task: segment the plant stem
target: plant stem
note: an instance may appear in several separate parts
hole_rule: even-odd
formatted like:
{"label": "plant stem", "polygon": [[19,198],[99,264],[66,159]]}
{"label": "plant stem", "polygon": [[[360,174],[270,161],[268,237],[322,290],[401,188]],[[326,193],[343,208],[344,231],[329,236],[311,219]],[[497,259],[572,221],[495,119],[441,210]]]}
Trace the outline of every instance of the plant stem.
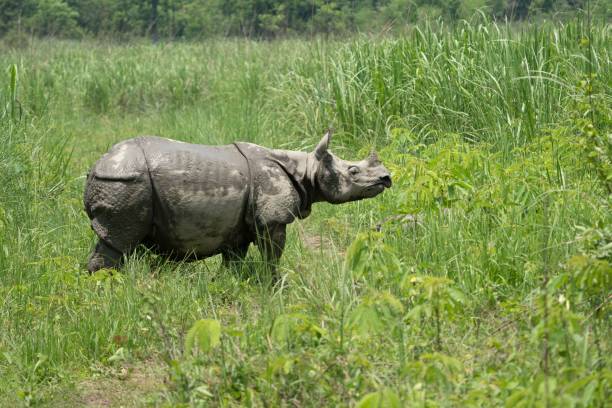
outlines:
{"label": "plant stem", "polygon": [[434,308],[435,319],[436,325],[436,347],[437,351],[441,351],[441,342],[440,329],[439,308],[437,304],[436,304]]}

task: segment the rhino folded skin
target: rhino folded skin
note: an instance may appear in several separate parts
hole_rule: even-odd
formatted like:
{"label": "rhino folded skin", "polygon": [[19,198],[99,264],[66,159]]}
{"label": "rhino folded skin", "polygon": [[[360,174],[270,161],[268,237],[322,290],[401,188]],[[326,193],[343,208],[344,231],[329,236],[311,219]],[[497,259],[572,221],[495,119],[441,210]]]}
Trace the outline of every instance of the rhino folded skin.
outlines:
{"label": "rhino folded skin", "polygon": [[250,143],[236,143],[231,145],[213,146],[186,143],[154,136],[143,136],[126,140],[115,145],[95,163],[88,175],[84,195],[85,208],[100,242],[90,257],[89,271],[119,264],[121,255],[128,253],[142,243],[163,253],[186,259],[198,259],[221,253],[244,255],[250,243],[261,241],[260,249],[275,261],[280,257],[285,239],[285,225],[309,215],[313,203],[319,201],[338,203],[373,197],[392,185],[389,173],[374,155],[359,162],[342,161],[326,149],[331,135],[326,135],[313,153],[270,149]]}

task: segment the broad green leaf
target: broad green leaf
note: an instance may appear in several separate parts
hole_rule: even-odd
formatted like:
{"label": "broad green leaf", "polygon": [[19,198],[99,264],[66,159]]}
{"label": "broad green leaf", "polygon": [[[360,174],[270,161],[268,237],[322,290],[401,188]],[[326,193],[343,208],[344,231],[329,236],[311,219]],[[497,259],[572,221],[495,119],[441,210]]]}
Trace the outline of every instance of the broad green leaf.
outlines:
{"label": "broad green leaf", "polygon": [[282,314],[276,317],[273,324],[271,332],[271,337],[274,342],[278,344],[283,344],[291,337],[291,333],[295,331],[295,326],[306,317],[301,315],[296,313],[297,314]]}
{"label": "broad green leaf", "polygon": [[579,379],[571,383],[567,386],[566,385],[565,391],[569,393],[575,393],[581,390],[587,386],[590,383],[597,380],[597,374],[592,374],[585,377]]}
{"label": "broad green leaf", "polygon": [[370,393],[365,396],[357,403],[356,408],[398,408],[402,407],[401,402],[397,394],[393,391],[389,389],[385,389],[377,392]]}
{"label": "broad green leaf", "polygon": [[410,320],[416,321],[420,320],[423,315],[428,316],[431,314],[431,307],[427,305],[417,305],[413,307],[412,307],[408,313],[406,314],[405,319]]}
{"label": "broad green leaf", "polygon": [[273,375],[281,373],[285,374],[289,374],[292,370],[295,364],[296,359],[287,355],[280,355],[268,363],[267,372],[269,378]]}
{"label": "broad green leaf", "polygon": [[383,292],[378,295],[377,303],[381,303],[388,307],[392,313],[399,314],[403,314],[404,308],[401,302],[394,296],[390,293],[386,292]]}
{"label": "broad green leaf", "polygon": [[190,354],[196,345],[203,352],[208,352],[214,348],[220,343],[221,327],[220,323],[216,320],[212,319],[202,319],[195,322],[193,326],[189,330],[186,336],[184,349],[186,354]]}
{"label": "broad green leaf", "polygon": [[505,401],[505,406],[509,408],[520,406],[525,406],[527,397],[529,396],[528,390],[524,389],[525,388],[520,388],[512,393]]}
{"label": "broad green leaf", "polygon": [[357,277],[361,276],[366,265],[368,249],[368,243],[367,245],[368,237],[364,234],[360,234],[352,243],[347,251],[345,261],[345,268],[352,273]]}
{"label": "broad green leaf", "polygon": [[384,323],[381,319],[374,305],[361,304],[352,311],[349,317],[349,325],[357,334],[366,336],[370,334],[380,333],[385,327]]}
{"label": "broad green leaf", "polygon": [[466,302],[466,298],[464,294],[459,290],[455,288],[448,288],[448,293],[451,298],[457,303],[460,304],[465,304]]}

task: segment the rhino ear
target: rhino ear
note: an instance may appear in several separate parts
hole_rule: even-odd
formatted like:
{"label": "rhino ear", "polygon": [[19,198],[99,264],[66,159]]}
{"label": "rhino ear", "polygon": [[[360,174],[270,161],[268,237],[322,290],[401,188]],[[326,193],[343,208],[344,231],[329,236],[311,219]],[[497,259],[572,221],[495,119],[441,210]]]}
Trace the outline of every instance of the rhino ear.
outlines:
{"label": "rhino ear", "polygon": [[319,143],[315,149],[315,157],[319,160],[320,160],[328,154],[328,148],[331,138],[332,131],[328,130]]}

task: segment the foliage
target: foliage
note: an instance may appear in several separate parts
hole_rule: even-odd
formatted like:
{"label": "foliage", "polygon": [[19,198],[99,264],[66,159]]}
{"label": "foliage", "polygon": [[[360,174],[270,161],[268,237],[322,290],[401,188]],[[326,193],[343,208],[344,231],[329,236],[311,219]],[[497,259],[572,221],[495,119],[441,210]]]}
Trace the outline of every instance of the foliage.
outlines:
{"label": "foliage", "polygon": [[399,398],[396,393],[390,390],[383,390],[377,392],[368,394],[361,399],[356,406],[358,408],[375,408],[380,407],[397,408],[401,407],[401,403]]}
{"label": "foliage", "polygon": [[[421,23],[430,20],[453,22],[474,17],[481,13],[500,19],[522,20],[532,17],[570,15],[585,7],[582,1],[555,0],[382,0],[378,1],[332,0],[290,1],[268,0],[233,0],[229,1],[209,0],[150,0],[137,2],[125,0],[0,0],[0,35],[10,32],[10,36],[17,37],[24,29],[39,36],[77,37],[83,32],[99,36],[109,36],[125,38],[151,35],[155,41],[159,36],[170,39],[179,38],[194,39],[229,35],[267,38],[300,34],[342,35],[351,32],[380,32],[389,30],[404,31],[407,24]],[[610,0],[600,0],[594,10],[595,14],[609,18]]]}
{"label": "foliage", "polygon": [[[226,39],[199,43],[121,44],[33,39],[27,51],[5,48],[0,55],[0,322],[0,405],[78,406],[102,394],[111,405],[228,406],[322,405],[327,406],[603,406],[609,400],[610,368],[611,217],[607,171],[610,100],[609,26],[595,20],[589,36],[582,21],[524,26],[475,20],[448,28],[426,23],[399,37],[265,41]],[[310,150],[330,123],[338,130],[331,147],[340,157],[361,158],[374,147],[393,175],[393,187],[377,198],[339,206],[316,204],[311,217],[291,226],[280,270],[282,284],[274,289],[260,282],[264,268],[252,256],[240,271],[226,270],[217,257],[194,263],[175,263],[140,248],[121,269],[88,275],[83,267],[94,240],[81,204],[86,170],[111,144],[135,134],[157,134],[190,142],[218,144],[241,140],[288,149]],[[261,1],[260,22],[244,25],[243,17],[221,22],[229,33],[266,24],[265,37],[292,30],[308,32],[313,16],[296,1],[272,12]],[[120,27],[123,33],[147,33],[145,2],[79,2],[101,12],[118,9],[115,20],[100,18],[97,34]],[[148,388],[139,367],[160,366],[159,387]],[[418,2],[377,2],[404,12],[406,21],[415,16]],[[184,20],[220,3],[202,1],[184,11]],[[104,384],[124,384],[127,403],[120,403]],[[160,20],[168,17],[163,7],[177,5],[176,28],[187,22],[178,18],[181,3],[160,2]],[[96,14],[83,6],[75,17],[82,28]],[[443,3],[432,3],[431,13],[444,13]],[[159,37],[173,32],[160,22]],[[339,1],[329,10],[347,12]],[[135,400],[139,389],[147,394],[145,401]],[[251,8],[240,9],[247,20]],[[76,10],[78,2],[63,2]]]}
{"label": "foliage", "polygon": [[194,325],[190,328],[185,337],[184,353],[188,354],[191,353],[197,344],[200,351],[205,352],[209,352],[218,345],[220,341],[221,329],[220,323],[218,321],[210,319],[202,319],[195,322]]}
{"label": "foliage", "polygon": [[36,12],[28,19],[28,24],[31,28],[32,32],[40,36],[55,36],[59,37],[64,36],[73,37],[79,34],[79,28],[77,25],[78,12],[73,9],[63,0],[38,0]]}

